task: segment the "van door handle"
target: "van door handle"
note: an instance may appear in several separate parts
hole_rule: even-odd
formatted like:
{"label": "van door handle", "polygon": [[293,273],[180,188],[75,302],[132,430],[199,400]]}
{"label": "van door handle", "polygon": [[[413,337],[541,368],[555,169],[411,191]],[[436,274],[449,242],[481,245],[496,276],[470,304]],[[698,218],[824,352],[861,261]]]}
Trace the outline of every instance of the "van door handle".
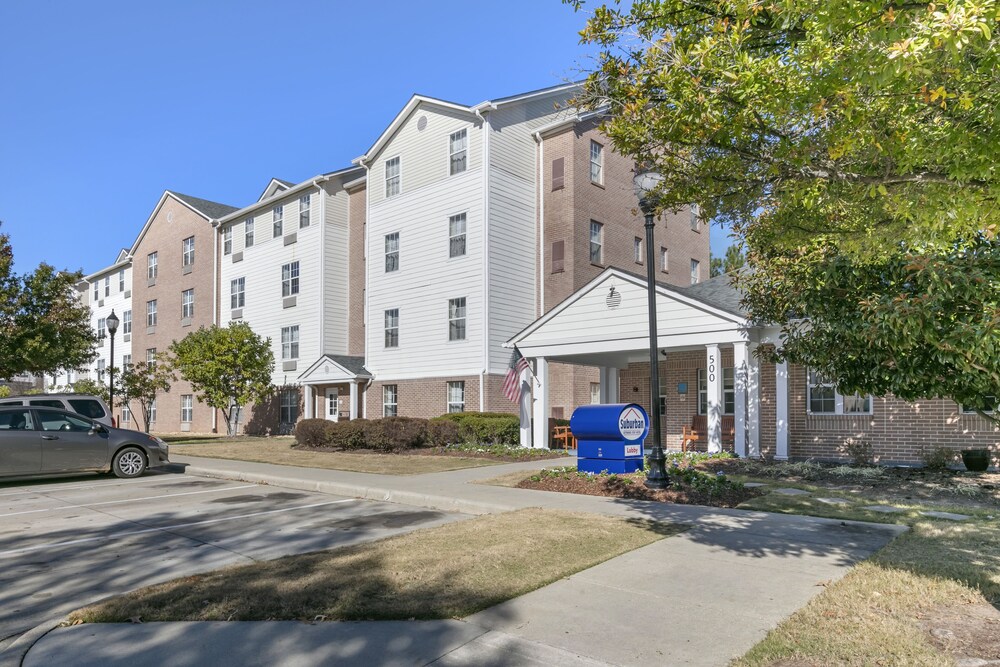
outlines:
{"label": "van door handle", "polygon": [[59,438],[58,436],[50,435],[43,435],[42,438],[44,440],[58,440]]}

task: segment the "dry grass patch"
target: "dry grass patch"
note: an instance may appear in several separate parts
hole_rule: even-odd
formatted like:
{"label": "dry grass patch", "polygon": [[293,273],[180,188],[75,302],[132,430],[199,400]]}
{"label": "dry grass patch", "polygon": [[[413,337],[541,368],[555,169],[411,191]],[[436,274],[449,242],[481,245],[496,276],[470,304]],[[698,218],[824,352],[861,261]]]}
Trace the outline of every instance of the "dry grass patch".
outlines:
{"label": "dry grass patch", "polygon": [[869,560],[858,566],[771,632],[765,639],[734,664],[742,666],[777,665],[854,665],[895,664],[936,666],[953,664],[959,659],[997,660],[997,643],[984,633],[982,642],[965,641],[951,645],[939,639],[959,617],[979,627],[993,622],[982,611],[1000,605],[1000,525],[994,520],[977,520],[957,524],[926,520],[914,522],[910,529]]}
{"label": "dry grass patch", "polygon": [[499,515],[488,515],[366,544],[224,569],[153,586],[74,612],[70,621],[121,622],[138,616],[142,621],[271,620],[357,620],[434,619],[464,617],[683,530],[676,526],[561,511],[528,509]]}
{"label": "dry grass patch", "polygon": [[531,476],[540,473],[542,469],[536,470],[523,470],[510,472],[499,476],[483,480],[476,480],[471,483],[511,488],[516,488],[522,481]]}
{"label": "dry grass patch", "polygon": [[393,475],[421,474],[483,466],[494,465],[500,462],[480,458],[445,456],[340,452],[325,452],[293,449],[294,437],[273,437],[269,438],[244,438],[207,443],[170,445],[170,453],[179,455],[258,462],[272,464]]}

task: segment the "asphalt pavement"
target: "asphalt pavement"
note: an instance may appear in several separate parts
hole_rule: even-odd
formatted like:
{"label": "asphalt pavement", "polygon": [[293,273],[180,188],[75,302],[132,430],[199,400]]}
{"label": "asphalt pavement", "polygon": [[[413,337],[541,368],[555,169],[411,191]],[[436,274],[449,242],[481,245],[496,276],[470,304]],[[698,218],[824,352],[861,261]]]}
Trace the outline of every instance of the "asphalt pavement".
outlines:
{"label": "asphalt pavement", "polygon": [[779,622],[906,528],[817,518],[612,499],[490,486],[475,482],[540,464],[517,464],[411,476],[389,476],[185,457],[177,457],[196,480],[267,484],[271,493],[310,493],[333,502],[352,496],[394,503],[397,511],[418,509],[442,513],[445,521],[456,511],[473,515],[536,506],[687,524],[690,529],[464,619],[427,622],[219,623],[93,624],[53,629],[43,625],[6,649],[2,657],[29,665],[395,665],[724,665],[747,650]]}

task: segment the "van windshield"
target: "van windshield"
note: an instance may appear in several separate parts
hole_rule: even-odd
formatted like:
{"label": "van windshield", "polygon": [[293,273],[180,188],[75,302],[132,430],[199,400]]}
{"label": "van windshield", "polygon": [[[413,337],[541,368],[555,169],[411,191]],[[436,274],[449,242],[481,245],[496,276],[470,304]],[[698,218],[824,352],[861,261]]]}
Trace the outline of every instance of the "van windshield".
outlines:
{"label": "van windshield", "polygon": [[69,399],[69,402],[74,412],[94,419],[98,419],[104,417],[106,413],[100,403],[91,399]]}

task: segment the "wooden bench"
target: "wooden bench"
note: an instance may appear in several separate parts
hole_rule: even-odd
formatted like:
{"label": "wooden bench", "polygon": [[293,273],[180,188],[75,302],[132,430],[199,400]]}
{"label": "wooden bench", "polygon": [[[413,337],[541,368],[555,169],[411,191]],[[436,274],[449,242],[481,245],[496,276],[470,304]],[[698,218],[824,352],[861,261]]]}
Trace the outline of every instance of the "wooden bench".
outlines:
{"label": "wooden bench", "polygon": [[561,448],[566,450],[573,449],[577,449],[577,442],[571,431],[569,426],[562,426],[558,425],[553,427],[552,432],[552,436],[553,448]]}
{"label": "wooden bench", "polygon": [[[682,452],[687,452],[692,445],[703,440],[707,440],[707,415],[694,415],[690,427],[686,426],[682,427],[682,437],[681,448]],[[730,415],[723,415],[722,418],[721,430],[722,444],[726,444],[733,445],[735,440],[735,425],[734,416]]]}

